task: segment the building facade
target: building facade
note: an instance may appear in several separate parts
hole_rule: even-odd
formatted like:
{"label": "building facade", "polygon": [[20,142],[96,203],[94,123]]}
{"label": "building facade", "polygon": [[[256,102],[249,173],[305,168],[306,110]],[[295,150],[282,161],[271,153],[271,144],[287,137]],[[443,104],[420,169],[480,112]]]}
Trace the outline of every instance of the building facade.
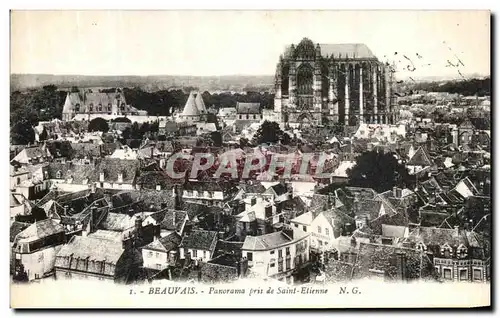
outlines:
{"label": "building facade", "polygon": [[281,114],[281,122],[294,127],[302,125],[318,125],[329,121],[335,123],[353,126],[362,123],[393,124],[397,119],[397,114],[394,107],[396,103],[392,88],[394,68],[390,64],[381,62],[377,58],[365,44],[314,44],[310,39],[304,38],[297,46],[293,45],[286,48],[284,55],[280,56],[275,75],[275,94],[274,111]]}
{"label": "building facade", "polygon": [[91,90],[86,90],[82,92],[68,92],[63,108],[62,117],[62,121],[69,121],[74,119],[76,115],[85,116],[91,119],[98,117],[109,117],[110,114],[112,117],[127,116],[148,116],[146,111],[139,110],[127,104],[124,93],[118,89],[114,93],[94,92]]}

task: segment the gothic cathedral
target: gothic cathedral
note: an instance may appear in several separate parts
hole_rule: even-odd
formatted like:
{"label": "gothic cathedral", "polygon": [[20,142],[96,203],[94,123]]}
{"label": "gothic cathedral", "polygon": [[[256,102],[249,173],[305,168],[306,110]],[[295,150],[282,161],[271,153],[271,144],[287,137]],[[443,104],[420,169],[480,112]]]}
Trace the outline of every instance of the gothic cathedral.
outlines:
{"label": "gothic cathedral", "polygon": [[280,56],[275,75],[275,94],[274,111],[279,117],[281,122],[292,127],[321,125],[335,123],[352,126],[364,123],[393,124],[398,119],[394,108],[395,100],[392,87],[394,68],[387,63],[381,63],[365,44],[315,44],[305,37],[296,47],[292,45],[286,48],[285,53]]}

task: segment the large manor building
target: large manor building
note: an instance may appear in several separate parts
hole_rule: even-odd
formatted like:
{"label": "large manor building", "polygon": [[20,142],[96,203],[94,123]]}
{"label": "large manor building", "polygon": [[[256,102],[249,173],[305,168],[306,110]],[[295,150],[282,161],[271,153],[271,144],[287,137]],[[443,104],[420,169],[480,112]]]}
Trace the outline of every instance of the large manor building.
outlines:
{"label": "large manor building", "polygon": [[328,122],[340,123],[352,126],[362,123],[394,124],[397,120],[397,114],[395,108],[396,103],[393,90],[394,68],[387,63],[380,62],[377,58],[365,44],[315,44],[305,37],[297,46],[293,45],[288,46],[278,62],[275,77],[275,91],[274,114],[270,114],[281,122],[291,126],[310,125],[319,125]]}
{"label": "large manor building", "polygon": [[75,92],[68,92],[63,108],[62,116],[62,120],[68,121],[80,118],[81,119],[92,119],[96,117],[101,117],[107,119],[123,116],[147,116],[147,111],[139,110],[132,106],[127,104],[124,94],[119,88],[116,91],[111,93],[99,92],[94,92],[91,90],[87,90]]}

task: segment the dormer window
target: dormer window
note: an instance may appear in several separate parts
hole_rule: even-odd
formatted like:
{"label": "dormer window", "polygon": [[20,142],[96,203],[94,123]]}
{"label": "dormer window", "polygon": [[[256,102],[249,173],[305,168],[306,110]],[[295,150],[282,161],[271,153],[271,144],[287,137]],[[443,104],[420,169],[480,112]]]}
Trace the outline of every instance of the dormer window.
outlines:
{"label": "dormer window", "polygon": [[416,249],[423,252],[427,251],[427,247],[426,246],[423,242],[419,242],[416,247]]}
{"label": "dormer window", "polygon": [[457,256],[460,258],[466,258],[468,253],[467,254],[468,250],[467,252],[467,247],[462,244],[458,247],[457,252]]}
{"label": "dormer window", "polygon": [[452,255],[452,251],[453,251],[451,247],[446,243],[441,247],[441,251],[442,255],[446,258],[450,258]]}
{"label": "dormer window", "polygon": [[57,179],[61,179],[62,177],[62,175],[61,171],[57,171],[56,173],[56,177]]}
{"label": "dormer window", "polygon": [[104,182],[104,178],[105,176],[104,172],[100,172],[99,180],[100,182]]}

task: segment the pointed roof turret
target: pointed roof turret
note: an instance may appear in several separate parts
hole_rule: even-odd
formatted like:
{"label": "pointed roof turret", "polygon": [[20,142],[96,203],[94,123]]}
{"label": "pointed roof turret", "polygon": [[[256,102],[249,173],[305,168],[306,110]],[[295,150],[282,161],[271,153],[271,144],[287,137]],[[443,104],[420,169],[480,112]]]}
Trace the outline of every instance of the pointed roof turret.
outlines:
{"label": "pointed roof turret", "polygon": [[207,114],[206,107],[203,100],[202,95],[201,93],[197,93],[196,96],[195,100],[195,104],[200,114]]}
{"label": "pointed roof turret", "polygon": [[182,115],[185,116],[197,116],[199,115],[199,111],[195,102],[195,98],[193,92],[191,92],[185,105]]}

